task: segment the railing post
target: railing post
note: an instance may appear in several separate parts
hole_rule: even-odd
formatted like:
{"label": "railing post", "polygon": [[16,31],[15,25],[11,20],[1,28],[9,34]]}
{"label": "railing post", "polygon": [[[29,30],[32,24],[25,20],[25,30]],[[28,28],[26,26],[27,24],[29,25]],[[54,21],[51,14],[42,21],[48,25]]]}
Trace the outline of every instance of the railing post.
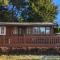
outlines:
{"label": "railing post", "polygon": [[11,39],[9,37],[8,42],[10,46],[10,41]]}

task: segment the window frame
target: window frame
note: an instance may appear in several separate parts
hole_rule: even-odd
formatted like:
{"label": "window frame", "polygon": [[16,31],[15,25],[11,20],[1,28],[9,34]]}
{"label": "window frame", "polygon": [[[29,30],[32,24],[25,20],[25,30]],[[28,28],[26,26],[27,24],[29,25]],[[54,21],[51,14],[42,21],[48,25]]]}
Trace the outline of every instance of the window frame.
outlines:
{"label": "window frame", "polygon": [[[13,35],[18,35],[18,27],[16,26],[14,27],[13,28]],[[16,28],[17,28],[17,29],[16,30]]]}
{"label": "window frame", "polygon": [[[0,26],[0,35],[6,35],[6,26]],[[3,29],[3,30],[2,31],[2,29]]]}
{"label": "window frame", "polygon": [[[45,26],[36,26],[38,27],[33,27],[32,34],[35,35],[45,35],[46,33],[45,29],[46,30]],[[35,28],[37,29],[34,29]],[[35,31],[34,32],[34,30],[35,30]],[[44,33],[43,34],[43,32],[44,32]]]}
{"label": "window frame", "polygon": [[[51,27],[45,27],[45,33],[46,35],[50,35],[51,33]],[[49,33],[47,33],[47,30],[49,30]],[[47,29],[48,28],[50,29]]]}

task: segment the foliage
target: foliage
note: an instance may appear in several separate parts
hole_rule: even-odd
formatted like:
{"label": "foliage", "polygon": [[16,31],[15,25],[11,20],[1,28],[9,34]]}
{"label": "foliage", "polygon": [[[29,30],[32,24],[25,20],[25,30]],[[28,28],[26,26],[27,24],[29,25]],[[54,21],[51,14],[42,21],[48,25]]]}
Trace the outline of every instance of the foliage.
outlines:
{"label": "foliage", "polygon": [[15,17],[10,10],[9,12],[8,9],[4,6],[0,6],[0,22],[13,22],[17,21],[16,15]]}
{"label": "foliage", "polygon": [[9,1],[10,0],[0,0],[0,5],[4,5],[7,6]]}
{"label": "foliage", "polygon": [[55,30],[56,33],[60,33],[60,28],[58,26]]}
{"label": "foliage", "polygon": [[14,6],[15,4],[18,9],[22,6],[23,2],[23,0],[10,0],[10,1]]}
{"label": "foliage", "polygon": [[[1,12],[3,16],[3,14],[5,15],[3,17],[5,18],[2,18],[3,22],[4,20],[3,19],[6,19],[6,22],[9,18],[10,20],[8,21],[13,21],[11,20],[15,21],[17,19],[18,20],[20,21],[18,22],[53,22],[57,14],[57,8],[52,2],[52,0],[0,0],[0,7],[2,5],[7,6],[8,4],[8,2],[13,5],[13,9],[11,11],[5,10],[3,13],[0,9],[0,14]],[[19,14],[21,13],[21,15],[19,15],[18,19],[17,18],[18,15],[14,14],[16,11],[14,12],[13,10],[16,5],[17,10]],[[4,3],[1,2],[4,1]],[[12,19],[16,19],[14,20]],[[20,11],[21,11],[22,12],[20,12]],[[0,20],[1,20],[1,19],[0,19]]]}
{"label": "foliage", "polygon": [[[12,0],[13,5],[14,5],[18,8],[16,9],[21,9],[21,7],[24,8],[24,11],[22,11],[22,16],[24,20],[24,21],[31,22],[45,22],[45,21],[49,22],[53,22],[56,16],[57,12],[57,8],[52,2],[52,0]],[[29,6],[30,7],[26,8],[27,4]],[[27,17],[28,15],[28,19]],[[27,3],[27,1],[28,1],[28,2]]]}
{"label": "foliage", "polygon": [[[53,5],[51,0],[46,1],[48,0],[40,0],[36,1],[34,0],[30,0],[30,3],[32,4],[30,4],[35,13],[40,17],[42,18],[38,20],[42,21],[41,20],[43,21],[41,22],[45,21],[49,22],[53,22],[55,17],[57,13],[57,8],[58,7],[54,6],[54,3]],[[38,19],[38,18],[37,17],[37,19]]]}
{"label": "foliage", "polygon": [[0,0],[0,7],[2,4],[2,0]]}
{"label": "foliage", "polygon": [[0,22],[17,22],[17,18],[18,17],[14,16],[14,11],[12,10],[13,11],[9,11],[7,7],[8,5],[8,1],[10,0],[0,0]]}

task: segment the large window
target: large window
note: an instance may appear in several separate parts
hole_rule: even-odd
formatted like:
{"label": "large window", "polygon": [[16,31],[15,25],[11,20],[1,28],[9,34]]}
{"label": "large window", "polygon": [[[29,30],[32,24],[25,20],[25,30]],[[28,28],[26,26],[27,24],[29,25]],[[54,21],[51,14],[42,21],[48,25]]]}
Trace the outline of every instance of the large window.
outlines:
{"label": "large window", "polygon": [[33,27],[33,34],[50,34],[50,27]]}
{"label": "large window", "polygon": [[45,34],[45,27],[33,27],[33,34]]}
{"label": "large window", "polygon": [[18,27],[14,27],[13,34],[17,34],[22,35],[26,34],[29,35],[33,35],[42,34],[40,35],[45,34],[50,34],[50,27],[29,27],[23,28],[19,27],[18,29]]}
{"label": "large window", "polygon": [[13,30],[13,34],[16,35],[22,35],[27,34],[24,32],[26,32],[24,28],[18,27],[14,27]]}
{"label": "large window", "polygon": [[6,27],[4,26],[0,26],[0,35],[6,35]]}

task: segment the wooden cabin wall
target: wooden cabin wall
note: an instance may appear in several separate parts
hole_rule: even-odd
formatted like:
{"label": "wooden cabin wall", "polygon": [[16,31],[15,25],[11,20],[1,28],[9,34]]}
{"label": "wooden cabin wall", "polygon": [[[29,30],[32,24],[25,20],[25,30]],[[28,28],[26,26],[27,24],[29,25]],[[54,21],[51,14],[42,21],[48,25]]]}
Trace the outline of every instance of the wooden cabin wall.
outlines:
{"label": "wooden cabin wall", "polygon": [[[53,29],[55,27],[51,26],[51,36],[49,36],[48,35],[46,36],[46,35],[43,36],[44,35],[40,36],[40,35],[15,35],[12,32],[14,28],[14,27],[16,27],[16,26],[6,26],[6,35],[0,36],[0,48],[1,46],[8,46],[8,47],[10,46],[14,48],[14,47],[17,48],[17,47],[20,48],[20,47],[35,47],[35,46],[40,48],[45,47],[49,48],[49,45],[51,48],[52,46],[54,47],[56,45],[56,41],[57,41],[57,44],[59,42],[60,43],[59,39],[60,40],[60,37],[58,36],[53,35],[54,34],[54,29]],[[23,28],[27,28],[23,26]],[[20,25],[19,27],[21,27]],[[58,47],[60,47],[60,45]],[[42,41],[42,43],[41,42]],[[45,42],[47,42],[45,43]],[[52,43],[50,44],[50,43]],[[18,27],[18,26],[17,27]],[[31,27],[32,28],[32,27]],[[24,31],[25,31],[25,30]],[[55,42],[55,43],[54,43]],[[41,46],[42,46],[42,47]]]}

